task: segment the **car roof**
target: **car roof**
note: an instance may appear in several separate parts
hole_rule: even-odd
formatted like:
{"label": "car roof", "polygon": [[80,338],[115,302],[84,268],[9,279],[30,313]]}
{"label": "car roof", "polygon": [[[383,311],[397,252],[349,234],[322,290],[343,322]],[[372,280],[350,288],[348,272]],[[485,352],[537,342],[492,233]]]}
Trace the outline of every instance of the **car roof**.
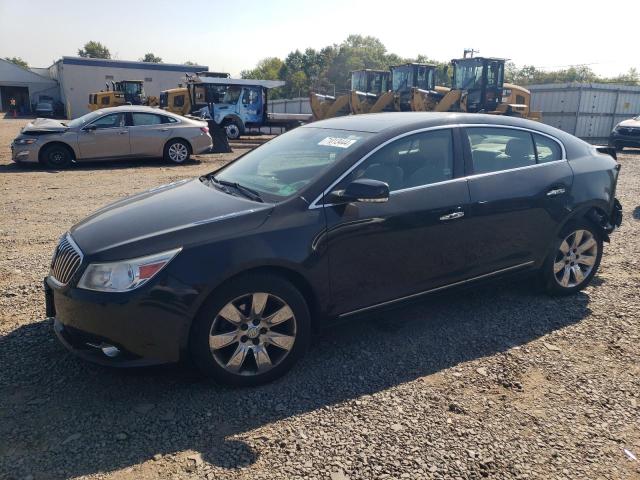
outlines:
{"label": "car roof", "polygon": [[122,105],[120,106],[103,108],[98,111],[107,113],[112,112],[126,111],[141,112],[158,113],[162,114],[173,115],[169,112],[156,107],[145,106],[141,105]]}
{"label": "car roof", "polygon": [[310,123],[304,126],[308,128],[321,128],[379,133],[392,130],[400,132],[432,127],[437,126],[464,124],[501,125],[533,129],[556,136],[563,132],[554,128],[538,122],[510,116],[473,113],[435,112],[385,112],[380,113],[342,116]]}

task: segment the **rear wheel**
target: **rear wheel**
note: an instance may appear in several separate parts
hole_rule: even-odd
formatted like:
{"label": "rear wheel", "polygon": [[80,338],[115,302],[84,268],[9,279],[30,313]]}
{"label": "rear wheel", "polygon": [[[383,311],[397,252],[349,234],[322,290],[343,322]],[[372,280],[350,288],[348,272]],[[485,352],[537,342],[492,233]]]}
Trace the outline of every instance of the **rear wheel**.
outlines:
{"label": "rear wheel", "polygon": [[588,285],[598,270],[602,255],[603,242],[601,232],[589,222],[581,221],[566,228],[555,243],[552,251],[548,257],[542,270],[542,274],[546,289],[549,293],[557,295],[568,295],[581,290]]}
{"label": "rear wheel", "polygon": [[179,164],[183,163],[189,159],[190,153],[190,148],[188,144],[182,140],[176,139],[168,142],[165,147],[164,152],[164,159],[171,162]]}
{"label": "rear wheel", "polygon": [[309,343],[310,331],[310,314],[304,297],[291,283],[275,275],[258,274],[240,277],[225,285],[206,302],[194,322],[190,340],[191,351],[195,362],[204,373],[220,383],[242,386],[259,385],[273,380],[285,374],[304,353]]}
{"label": "rear wheel", "polygon": [[69,166],[73,160],[73,155],[69,148],[62,145],[51,145],[46,147],[41,154],[41,161],[47,168],[64,168]]}

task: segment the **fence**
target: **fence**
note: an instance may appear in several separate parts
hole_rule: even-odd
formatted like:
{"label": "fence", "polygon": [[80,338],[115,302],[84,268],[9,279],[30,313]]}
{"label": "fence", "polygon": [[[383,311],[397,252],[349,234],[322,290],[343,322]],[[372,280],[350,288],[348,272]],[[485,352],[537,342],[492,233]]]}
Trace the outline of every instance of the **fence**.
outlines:
{"label": "fence", "polygon": [[614,126],[621,121],[640,114],[640,87],[611,84],[585,83],[566,83],[562,84],[548,84],[527,86],[532,95],[532,110],[542,112],[542,119],[543,123],[553,126],[591,142],[602,142],[606,140]]}
{"label": "fence", "polygon": [[[594,143],[605,142],[614,126],[621,121],[640,114],[640,87],[609,84],[585,83],[586,84],[566,83],[562,84],[548,84],[527,86],[532,95],[532,111],[542,111],[542,122]],[[268,111],[276,113],[311,113],[309,98],[302,98],[269,100]]]}

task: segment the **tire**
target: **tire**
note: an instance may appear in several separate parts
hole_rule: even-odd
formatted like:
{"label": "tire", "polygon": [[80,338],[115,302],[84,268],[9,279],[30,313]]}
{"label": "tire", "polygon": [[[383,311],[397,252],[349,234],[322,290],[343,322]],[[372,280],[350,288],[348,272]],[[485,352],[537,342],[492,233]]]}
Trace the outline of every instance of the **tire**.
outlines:
{"label": "tire", "polygon": [[69,167],[75,158],[69,148],[63,145],[55,144],[45,147],[41,154],[41,162],[48,168],[57,169]]}
{"label": "tire", "polygon": [[223,123],[228,139],[232,140],[236,140],[240,138],[243,133],[244,135],[244,130],[243,126],[239,120],[235,119],[225,119]]}
{"label": "tire", "polygon": [[559,237],[555,242],[540,272],[544,287],[550,295],[569,295],[584,289],[591,281],[597,272],[601,261],[603,249],[603,238],[600,229],[587,220],[582,220],[572,223],[563,229]]}
{"label": "tire", "polygon": [[311,324],[309,309],[303,296],[290,282],[276,275],[264,274],[249,274],[232,280],[215,291],[205,303],[196,317],[190,333],[190,349],[193,360],[203,373],[218,383],[246,387],[267,383],[285,374],[306,352],[310,340]]}
{"label": "tire", "polygon": [[188,143],[179,139],[169,140],[165,146],[163,156],[165,161],[168,161],[177,164],[181,164],[186,162],[189,158],[191,154],[191,149]]}

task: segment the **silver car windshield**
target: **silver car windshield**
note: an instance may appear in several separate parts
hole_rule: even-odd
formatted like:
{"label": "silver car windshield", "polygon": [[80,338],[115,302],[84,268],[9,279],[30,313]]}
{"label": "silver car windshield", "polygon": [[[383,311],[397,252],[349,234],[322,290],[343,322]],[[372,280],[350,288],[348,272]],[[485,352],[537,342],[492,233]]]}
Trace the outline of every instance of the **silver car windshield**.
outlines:
{"label": "silver car windshield", "polygon": [[81,127],[86,124],[92,121],[100,116],[100,113],[96,112],[91,112],[87,114],[70,121],[65,124],[69,127],[74,128]]}
{"label": "silver car windshield", "polygon": [[215,175],[216,180],[235,183],[248,187],[260,193],[280,199],[292,196],[326,171],[373,134],[365,132],[304,127],[296,129],[281,135],[247,154],[235,162],[224,168]]}

